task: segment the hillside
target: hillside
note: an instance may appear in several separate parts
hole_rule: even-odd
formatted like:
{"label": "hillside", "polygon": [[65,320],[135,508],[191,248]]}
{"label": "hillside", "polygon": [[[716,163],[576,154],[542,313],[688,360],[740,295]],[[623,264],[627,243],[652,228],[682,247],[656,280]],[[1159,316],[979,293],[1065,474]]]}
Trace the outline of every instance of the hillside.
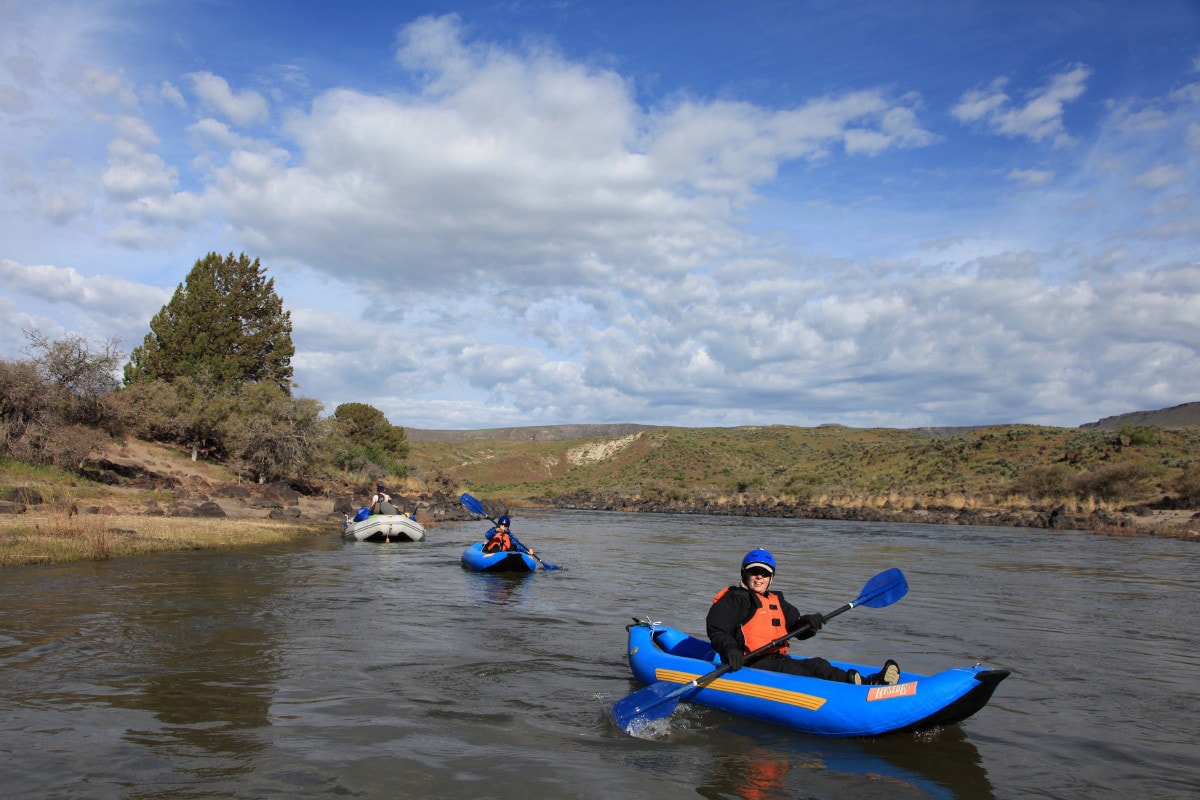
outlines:
{"label": "hillside", "polygon": [[[413,435],[407,477],[388,485],[424,523],[466,517],[456,498],[464,491],[512,506],[1056,527],[1200,538],[1200,425],[1190,422],[1200,402],[1160,411],[1121,415],[1076,428],[1019,425],[910,429],[856,429],[838,425],[687,428],[616,425],[549,426],[454,432],[450,440]],[[60,506],[64,501],[86,513],[201,515],[211,511],[233,518],[269,517],[335,522],[371,492],[367,478],[298,477],[288,482],[258,486],[240,482],[218,464],[194,462],[173,448],[130,440],[112,447],[78,476],[7,466],[0,471],[0,504],[13,513],[33,492]],[[1156,419],[1164,425],[1132,423]]]}
{"label": "hillside", "polygon": [[1191,402],[1164,409],[1152,411],[1139,411],[1103,418],[1097,421],[1080,425],[1083,429],[1094,428],[1116,430],[1127,425],[1142,426],[1156,426],[1164,428],[1176,428],[1192,426],[1200,426],[1200,402]]}
{"label": "hillside", "polygon": [[[618,437],[663,426],[628,423],[610,423],[509,427],[485,429],[434,429],[404,428],[408,441],[458,443],[473,441],[565,441],[597,437]],[[1097,421],[1080,424],[1081,429],[1099,428],[1109,430],[1116,430],[1126,425],[1172,428],[1200,426],[1200,402],[1193,402],[1159,410],[1139,411],[1103,418]],[[931,426],[907,429],[919,434],[936,438],[948,438],[969,433],[988,426],[970,426],[939,427]],[[832,424],[819,426],[825,428],[842,428],[846,426]]]}
{"label": "hillside", "polygon": [[1125,425],[1119,427],[1063,428],[1023,425],[915,430],[777,426],[703,429],[653,428],[622,434],[571,439],[543,438],[478,438],[456,442],[413,441],[410,474],[424,481],[436,480],[519,505],[734,514],[821,517],[1117,529],[1188,521],[1200,505],[1200,426],[1168,427]]}
{"label": "hillside", "polygon": [[656,426],[627,423],[610,424],[583,424],[513,427],[471,430],[445,430],[405,428],[406,437],[412,442],[438,442],[455,443],[490,440],[533,441],[558,441],[607,436],[621,436],[635,432],[652,429]]}

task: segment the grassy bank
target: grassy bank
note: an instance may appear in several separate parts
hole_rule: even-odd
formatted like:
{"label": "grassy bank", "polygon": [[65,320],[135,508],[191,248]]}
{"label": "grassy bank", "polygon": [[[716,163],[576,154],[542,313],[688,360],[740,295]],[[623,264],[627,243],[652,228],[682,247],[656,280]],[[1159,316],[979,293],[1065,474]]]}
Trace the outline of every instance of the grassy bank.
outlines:
{"label": "grassy bank", "polygon": [[86,515],[44,512],[30,512],[25,514],[0,517],[0,568],[23,565],[70,563],[167,552],[228,548],[284,542],[308,535],[330,535],[329,523],[301,523],[270,520],[174,518],[169,517]]}

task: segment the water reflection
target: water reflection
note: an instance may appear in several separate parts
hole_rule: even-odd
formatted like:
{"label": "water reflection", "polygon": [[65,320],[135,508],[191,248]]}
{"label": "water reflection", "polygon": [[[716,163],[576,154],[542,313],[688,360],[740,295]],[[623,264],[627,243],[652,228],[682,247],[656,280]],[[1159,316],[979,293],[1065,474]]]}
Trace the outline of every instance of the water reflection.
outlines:
{"label": "water reflection", "polygon": [[754,800],[788,797],[824,796],[829,789],[844,797],[850,788],[856,797],[933,798],[940,800],[988,800],[995,797],[977,750],[957,725],[915,735],[895,735],[872,740],[818,738],[802,735],[773,735],[763,726],[724,725],[720,734],[731,740],[723,745],[711,783],[696,788],[701,796],[712,798],[737,797]]}
{"label": "water reflection", "polygon": [[[163,584],[155,573],[126,574],[114,598],[121,617],[121,643],[126,675],[106,681],[113,691],[95,699],[115,708],[149,712],[160,724],[126,729],[124,739],[175,761],[179,757],[220,756],[217,773],[226,778],[251,768],[254,755],[266,746],[252,731],[269,726],[274,689],[281,672],[276,650],[277,636],[271,610],[279,589],[272,570],[256,569],[252,581],[236,569],[226,571],[178,572],[170,583]],[[215,777],[209,758],[190,762],[208,778]]]}
{"label": "water reflection", "polygon": [[469,572],[467,575],[475,604],[507,605],[511,602],[518,601],[524,596],[525,580],[532,578],[534,573],[503,573]]}

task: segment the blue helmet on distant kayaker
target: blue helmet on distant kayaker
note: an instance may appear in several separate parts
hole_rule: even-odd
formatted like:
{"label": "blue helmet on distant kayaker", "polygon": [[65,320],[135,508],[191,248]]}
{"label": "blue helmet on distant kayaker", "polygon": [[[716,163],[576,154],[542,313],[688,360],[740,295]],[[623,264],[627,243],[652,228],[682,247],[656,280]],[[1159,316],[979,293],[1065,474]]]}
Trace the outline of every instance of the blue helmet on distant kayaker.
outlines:
{"label": "blue helmet on distant kayaker", "polygon": [[747,553],[742,563],[741,570],[744,576],[747,571],[754,567],[760,567],[765,569],[773,576],[776,569],[775,559],[771,553],[763,549],[754,549]]}
{"label": "blue helmet on distant kayaker", "polygon": [[509,516],[505,515],[499,518],[496,522],[497,526],[503,525],[506,526],[511,526],[511,520]]}

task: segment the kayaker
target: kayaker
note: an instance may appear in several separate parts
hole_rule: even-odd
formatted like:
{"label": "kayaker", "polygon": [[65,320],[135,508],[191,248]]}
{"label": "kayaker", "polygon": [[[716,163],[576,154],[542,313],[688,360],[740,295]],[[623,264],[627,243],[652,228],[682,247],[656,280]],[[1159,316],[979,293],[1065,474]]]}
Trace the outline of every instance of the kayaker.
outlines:
{"label": "kayaker", "polygon": [[511,551],[523,552],[533,556],[533,551],[522,544],[510,530],[511,520],[509,516],[504,515],[497,520],[494,528],[486,532],[485,536],[486,540],[482,549],[484,553]]}
{"label": "kayaker", "polygon": [[895,660],[888,659],[879,673],[864,677],[855,670],[842,670],[820,657],[797,659],[787,656],[787,644],[757,657],[747,664],[745,656],[788,632],[807,625],[809,629],[795,637],[801,639],[811,638],[822,628],[823,620],[820,614],[802,614],[778,592],[769,591],[776,568],[774,556],[765,549],[753,549],[744,557],[741,567],[741,583],[722,590],[715,596],[707,614],[706,624],[708,639],[732,672],[745,665],[761,669],[855,684],[889,685],[898,683],[900,670]]}

